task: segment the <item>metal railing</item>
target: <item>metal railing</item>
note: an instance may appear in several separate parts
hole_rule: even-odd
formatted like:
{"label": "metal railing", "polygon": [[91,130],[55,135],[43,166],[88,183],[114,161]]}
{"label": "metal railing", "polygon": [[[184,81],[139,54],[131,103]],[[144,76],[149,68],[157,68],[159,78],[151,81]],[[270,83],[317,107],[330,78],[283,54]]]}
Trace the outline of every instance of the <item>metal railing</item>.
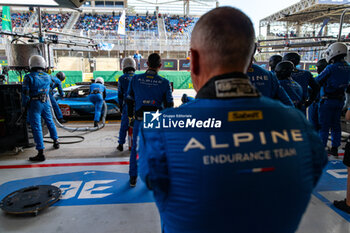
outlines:
{"label": "metal railing", "polygon": [[[81,30],[54,29],[49,32],[55,32],[66,33],[72,35],[88,37],[93,39],[95,43],[109,43],[114,45],[112,50],[116,50],[123,51],[125,46],[126,50],[159,51],[189,51],[190,46],[190,37],[188,33],[181,34],[179,33],[168,33],[161,39],[157,31],[126,31],[126,40],[124,40],[124,35],[118,35],[117,31],[101,30],[92,30],[86,31],[81,29]],[[26,28],[16,28],[16,33],[36,33],[38,29],[32,28],[30,29]],[[79,41],[79,39],[71,37],[67,35],[60,35],[57,37],[61,40],[70,40]],[[44,32],[43,32],[45,34],[49,34]]]}

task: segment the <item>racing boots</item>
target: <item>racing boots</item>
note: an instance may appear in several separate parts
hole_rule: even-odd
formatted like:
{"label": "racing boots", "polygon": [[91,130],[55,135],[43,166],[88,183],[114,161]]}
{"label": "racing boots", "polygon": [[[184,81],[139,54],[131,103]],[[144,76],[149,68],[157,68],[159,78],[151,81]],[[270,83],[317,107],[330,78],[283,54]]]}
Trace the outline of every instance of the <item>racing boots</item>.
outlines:
{"label": "racing boots", "polygon": [[332,149],[328,150],[328,154],[335,156],[333,157],[338,157],[338,148],[336,147],[332,147],[330,148]]}
{"label": "racing boots", "polygon": [[333,203],[334,206],[339,209],[349,214],[350,214],[350,206],[347,205],[346,200],[345,198],[345,200],[337,201],[335,200]]}
{"label": "racing boots", "polygon": [[58,140],[54,140],[53,142],[53,146],[55,149],[59,149],[60,145],[59,147],[59,143]]}
{"label": "racing boots", "polygon": [[137,176],[130,176],[129,182],[130,186],[131,187],[135,187],[136,186]]}
{"label": "racing boots", "polygon": [[66,120],[62,118],[57,120],[62,124],[65,123],[67,123],[67,120]]}
{"label": "racing boots", "polygon": [[39,150],[38,149],[38,153],[37,156],[33,157],[31,157],[30,156],[29,161],[36,162],[40,162],[45,161],[45,157],[43,153],[43,149]]}
{"label": "racing boots", "polygon": [[94,127],[98,127],[98,121],[94,121]]}
{"label": "racing boots", "polygon": [[117,150],[122,151],[123,151],[123,144],[119,144],[117,147]]}

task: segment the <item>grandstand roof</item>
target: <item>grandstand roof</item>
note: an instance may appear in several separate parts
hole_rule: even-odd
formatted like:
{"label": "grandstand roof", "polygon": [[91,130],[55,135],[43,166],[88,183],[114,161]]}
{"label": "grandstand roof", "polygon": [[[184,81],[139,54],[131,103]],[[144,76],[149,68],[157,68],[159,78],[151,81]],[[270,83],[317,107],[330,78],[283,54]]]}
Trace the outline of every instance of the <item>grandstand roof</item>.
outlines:
{"label": "grandstand roof", "polygon": [[188,4],[189,11],[189,15],[199,16],[214,8],[215,8],[217,0],[128,0],[128,5],[134,7],[135,11],[140,13],[144,13],[147,11],[154,11],[156,6],[160,7],[159,8],[159,12],[163,13],[178,14],[184,14],[185,9],[185,5]]}
{"label": "grandstand roof", "polygon": [[[331,23],[338,22],[340,21],[340,17],[342,13],[345,8],[350,8],[348,0],[336,0],[338,1],[330,0],[301,0],[300,2],[293,5],[269,16],[265,18],[260,20],[260,26],[264,26],[272,22],[277,21],[291,22],[300,23],[322,23],[325,18],[329,18]],[[350,22],[350,17],[345,17],[345,22]]]}

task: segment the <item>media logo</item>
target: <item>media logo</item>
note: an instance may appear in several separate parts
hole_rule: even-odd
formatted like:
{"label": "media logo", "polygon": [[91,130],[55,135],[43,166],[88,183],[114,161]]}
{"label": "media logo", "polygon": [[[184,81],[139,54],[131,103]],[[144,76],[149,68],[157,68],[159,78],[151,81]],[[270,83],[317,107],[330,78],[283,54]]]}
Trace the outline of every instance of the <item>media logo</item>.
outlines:
{"label": "media logo", "polygon": [[161,127],[161,123],[159,117],[163,114],[158,112],[160,111],[158,109],[157,111],[153,113],[151,112],[144,112],[144,117],[143,115],[144,121],[144,128],[148,128],[159,129]]}
{"label": "media logo", "polygon": [[171,128],[173,129],[177,128],[182,129],[182,128],[186,129],[190,128],[194,129],[203,128],[220,128],[222,124],[221,120],[218,120],[212,117],[204,119],[200,119],[200,117],[196,118],[190,114],[166,114],[160,113],[158,109],[156,112],[144,112],[144,120],[143,125],[145,129],[161,129],[159,128],[167,129]]}

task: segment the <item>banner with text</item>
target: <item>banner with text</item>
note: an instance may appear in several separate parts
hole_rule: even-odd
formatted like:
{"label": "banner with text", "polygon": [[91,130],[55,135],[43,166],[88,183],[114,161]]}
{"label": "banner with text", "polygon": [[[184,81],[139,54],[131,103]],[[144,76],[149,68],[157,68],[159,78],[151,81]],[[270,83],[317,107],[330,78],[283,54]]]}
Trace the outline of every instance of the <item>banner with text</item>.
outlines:
{"label": "banner with text", "polygon": [[[84,81],[82,79],[82,74],[84,74],[80,71],[61,71],[65,73],[66,77],[66,78],[62,83],[62,87],[64,88],[75,85],[75,83]],[[9,71],[9,81],[12,82],[22,82],[20,73],[13,71]],[[56,71],[51,74],[54,75],[60,71]],[[22,73],[22,79],[24,79],[25,73]]]}
{"label": "banner with text", "polygon": [[[161,71],[160,70],[159,75],[167,79],[171,82],[173,82],[175,90],[176,89],[186,89],[193,88],[192,80],[191,79],[190,72],[184,71]],[[123,73],[122,71],[95,71],[93,74],[94,79],[98,77],[100,77],[104,78],[105,82],[118,81],[119,77],[124,74]],[[140,74],[144,73],[144,71],[136,71],[136,74]]]}

